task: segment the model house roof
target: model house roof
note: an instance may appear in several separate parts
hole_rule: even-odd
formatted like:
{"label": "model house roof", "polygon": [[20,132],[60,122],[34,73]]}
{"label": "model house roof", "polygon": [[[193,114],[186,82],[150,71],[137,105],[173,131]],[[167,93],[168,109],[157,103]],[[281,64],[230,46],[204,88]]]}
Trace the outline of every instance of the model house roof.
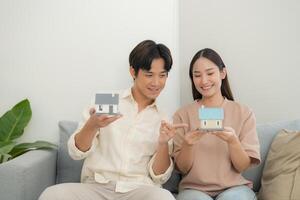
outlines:
{"label": "model house roof", "polygon": [[224,118],[224,112],[223,108],[200,108],[199,111],[199,119],[204,120],[223,120]]}
{"label": "model house roof", "polygon": [[98,93],[100,94],[96,94],[95,103],[96,104],[118,104],[119,102],[119,94],[109,93]]}

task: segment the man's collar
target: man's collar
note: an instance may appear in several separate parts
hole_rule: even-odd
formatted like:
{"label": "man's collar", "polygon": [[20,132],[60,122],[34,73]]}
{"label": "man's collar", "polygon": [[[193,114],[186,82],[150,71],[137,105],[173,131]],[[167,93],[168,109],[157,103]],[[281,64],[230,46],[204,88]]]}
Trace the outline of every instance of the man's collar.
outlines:
{"label": "man's collar", "polygon": [[125,98],[129,97],[133,98],[131,91],[131,88],[127,88],[129,89],[125,89],[122,94],[121,97],[121,98]]}
{"label": "man's collar", "polygon": [[[129,88],[125,90],[122,95],[121,98],[130,98],[130,100],[133,100],[131,101],[136,102],[133,96],[132,92],[132,88]],[[157,109],[158,112],[159,108],[159,107],[157,103],[157,100],[153,100],[155,101],[151,104],[147,106],[150,107],[152,107]]]}

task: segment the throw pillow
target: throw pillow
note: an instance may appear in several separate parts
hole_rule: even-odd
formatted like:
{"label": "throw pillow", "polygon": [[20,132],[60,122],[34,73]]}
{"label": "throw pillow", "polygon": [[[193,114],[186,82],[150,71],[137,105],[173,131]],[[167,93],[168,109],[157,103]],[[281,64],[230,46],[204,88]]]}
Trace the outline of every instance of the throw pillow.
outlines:
{"label": "throw pillow", "polygon": [[271,147],[269,151],[265,165],[261,182],[261,188],[259,192],[259,200],[300,200],[300,131],[293,131],[281,130],[273,141]]}
{"label": "throw pillow", "polygon": [[72,133],[76,130],[78,124],[77,122],[69,121],[60,121],[59,124],[59,130],[60,134],[59,145],[57,161],[57,172],[56,183],[76,182],[80,182],[80,178],[82,166],[83,164],[83,160],[73,160],[69,155],[68,151],[67,142]]}

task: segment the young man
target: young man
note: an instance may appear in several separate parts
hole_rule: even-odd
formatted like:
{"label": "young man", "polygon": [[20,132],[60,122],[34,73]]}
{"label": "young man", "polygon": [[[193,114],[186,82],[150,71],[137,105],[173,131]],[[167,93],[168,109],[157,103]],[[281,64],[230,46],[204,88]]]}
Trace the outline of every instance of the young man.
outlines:
{"label": "young man", "polygon": [[137,45],[129,55],[130,73],[134,81],[132,88],[120,93],[119,108],[121,115],[112,117],[105,115],[96,115],[93,108],[89,109],[84,113],[85,121],[69,139],[68,144],[70,156],[74,159],[85,159],[81,176],[81,183],[67,183],[53,186],[46,189],[40,197],[40,200],[61,199],[67,200],[71,199],[94,200],[120,199],[141,200],[155,200],[159,199],[170,200],[174,198],[170,192],[160,187],[170,176],[173,169],[173,163],[169,156],[169,141],[175,134],[175,129],[184,126],[184,124],[172,125],[165,122],[166,118],[157,105],[155,101],[164,87],[170,70],[172,65],[172,59],[169,48],[162,44],[157,44],[150,40],[146,40]]}

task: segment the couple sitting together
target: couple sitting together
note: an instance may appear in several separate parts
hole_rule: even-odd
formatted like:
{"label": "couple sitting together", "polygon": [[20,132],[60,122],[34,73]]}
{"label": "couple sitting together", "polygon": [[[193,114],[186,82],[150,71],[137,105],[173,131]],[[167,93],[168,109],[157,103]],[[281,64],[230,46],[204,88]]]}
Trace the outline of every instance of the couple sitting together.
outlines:
{"label": "couple sitting together", "polygon": [[[256,199],[255,194],[251,189],[252,183],[241,176],[242,172],[252,166],[260,163],[259,145],[254,114],[248,107],[235,102],[229,85],[226,67],[221,58],[214,50],[206,48],[197,52],[190,63],[189,73],[194,101],[178,110],[173,116],[171,123],[157,104],[156,99],[164,87],[173,62],[170,51],[165,45],[156,43],[150,40],[145,40],[137,45],[129,55],[129,71],[133,81],[132,87],[119,94],[119,108],[121,115],[112,116],[95,114],[95,109],[91,107],[84,111],[84,120],[68,141],[69,155],[76,160],[85,159],[81,176],[81,183],[65,183],[48,187],[40,196],[39,200],[158,200],[172,200],[176,198],[168,191],[160,186],[169,179],[174,168],[181,172],[183,177],[179,186],[178,200],[251,200]],[[201,106],[210,107],[218,107],[224,110],[223,130],[207,133],[198,129],[200,124],[198,116],[198,110]]]}

